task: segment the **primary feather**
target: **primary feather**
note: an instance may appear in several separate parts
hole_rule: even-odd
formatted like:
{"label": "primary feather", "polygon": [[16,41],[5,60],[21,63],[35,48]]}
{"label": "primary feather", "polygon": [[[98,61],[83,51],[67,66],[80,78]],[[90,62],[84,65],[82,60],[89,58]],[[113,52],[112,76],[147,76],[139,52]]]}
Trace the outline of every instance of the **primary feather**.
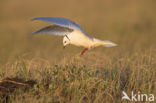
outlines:
{"label": "primary feather", "polygon": [[73,30],[68,28],[55,25],[52,25],[45,27],[33,33],[33,35],[40,33],[49,34],[58,35],[59,36],[63,36],[67,35],[73,31]]}
{"label": "primary feather", "polygon": [[39,18],[35,18],[31,20],[37,20],[46,21],[59,26],[66,27],[67,28],[80,30],[81,32],[85,34],[84,30],[77,24],[74,22],[68,19],[61,17],[37,17]]}

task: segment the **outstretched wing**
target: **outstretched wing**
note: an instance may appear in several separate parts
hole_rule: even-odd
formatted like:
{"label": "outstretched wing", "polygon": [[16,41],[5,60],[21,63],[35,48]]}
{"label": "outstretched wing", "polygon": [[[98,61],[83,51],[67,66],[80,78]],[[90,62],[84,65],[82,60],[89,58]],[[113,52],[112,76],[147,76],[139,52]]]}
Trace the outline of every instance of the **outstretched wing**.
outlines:
{"label": "outstretched wing", "polygon": [[74,29],[80,30],[83,34],[84,33],[85,34],[84,30],[77,24],[74,22],[68,19],[61,17],[37,17],[39,18],[35,18],[31,20],[37,20],[46,21],[56,25],[71,29],[75,30]]}
{"label": "outstretched wing", "polygon": [[46,27],[45,27],[33,33],[33,35],[41,33],[46,34],[51,34],[60,36],[64,36],[67,35],[73,31],[73,29],[68,28],[59,26],[57,25],[51,25]]}

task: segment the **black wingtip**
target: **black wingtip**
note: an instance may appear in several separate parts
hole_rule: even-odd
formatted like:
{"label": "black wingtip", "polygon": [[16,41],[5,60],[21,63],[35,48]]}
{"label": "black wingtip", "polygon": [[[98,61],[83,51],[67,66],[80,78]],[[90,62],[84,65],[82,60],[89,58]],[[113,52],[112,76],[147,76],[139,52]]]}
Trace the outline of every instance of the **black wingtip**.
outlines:
{"label": "black wingtip", "polygon": [[34,35],[38,34],[38,32],[33,32],[32,35]]}
{"label": "black wingtip", "polygon": [[34,18],[29,21],[33,21],[37,19],[35,18]]}
{"label": "black wingtip", "polygon": [[32,33],[32,35],[35,35],[37,33]]}
{"label": "black wingtip", "polygon": [[35,18],[34,18],[29,21],[39,20],[38,19],[39,17]]}

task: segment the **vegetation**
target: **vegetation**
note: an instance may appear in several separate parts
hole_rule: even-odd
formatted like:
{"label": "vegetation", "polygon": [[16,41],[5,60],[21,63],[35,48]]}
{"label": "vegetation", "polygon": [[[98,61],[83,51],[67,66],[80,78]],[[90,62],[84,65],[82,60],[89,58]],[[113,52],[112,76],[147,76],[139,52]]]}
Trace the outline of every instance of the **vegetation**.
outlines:
{"label": "vegetation", "polygon": [[[2,0],[0,3],[0,47],[0,102],[9,103],[121,103],[122,91],[124,91],[129,95],[131,91],[149,94],[156,94],[156,90],[155,86],[156,80],[155,81],[156,73],[156,44],[155,40],[156,36],[156,16],[155,12],[156,6],[155,7],[156,2],[151,0],[145,1],[146,0],[126,1],[121,0],[115,1],[109,1],[105,0],[101,1],[96,1],[86,0],[82,2],[81,0],[77,1],[73,0],[65,1],[53,1],[49,0],[45,1],[18,1],[16,0],[12,1]],[[50,17],[59,16],[68,18],[78,22],[85,30],[88,34],[105,40],[110,40],[118,44],[118,46],[113,48],[104,48],[100,47],[86,52],[87,53],[81,57],[80,54],[82,48],[70,46],[65,49],[62,49],[62,38],[49,35],[38,35],[32,36],[31,33],[37,29],[47,25],[47,23],[35,22],[28,21],[31,19],[39,16],[52,16]],[[123,100],[122,103],[127,103],[127,100]]]}

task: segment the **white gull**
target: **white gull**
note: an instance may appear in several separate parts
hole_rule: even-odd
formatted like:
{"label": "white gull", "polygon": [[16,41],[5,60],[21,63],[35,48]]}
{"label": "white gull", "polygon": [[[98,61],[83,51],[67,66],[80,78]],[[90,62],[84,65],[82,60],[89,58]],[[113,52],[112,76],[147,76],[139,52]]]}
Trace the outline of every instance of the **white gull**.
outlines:
{"label": "white gull", "polygon": [[110,41],[105,40],[104,42],[104,40],[100,40],[96,38],[90,36],[84,32],[84,31],[79,25],[72,21],[68,19],[61,17],[37,17],[39,18],[35,18],[31,20],[39,20],[48,22],[52,23],[52,25],[45,27],[33,33],[34,34],[32,35],[41,33],[44,34],[51,34],[59,36],[63,36],[63,45],[64,47],[69,44],[74,44],[72,45],[80,46],[84,47],[84,49],[81,53],[82,56],[84,54],[86,50],[91,49],[98,46],[111,47],[116,46],[116,44]]}

